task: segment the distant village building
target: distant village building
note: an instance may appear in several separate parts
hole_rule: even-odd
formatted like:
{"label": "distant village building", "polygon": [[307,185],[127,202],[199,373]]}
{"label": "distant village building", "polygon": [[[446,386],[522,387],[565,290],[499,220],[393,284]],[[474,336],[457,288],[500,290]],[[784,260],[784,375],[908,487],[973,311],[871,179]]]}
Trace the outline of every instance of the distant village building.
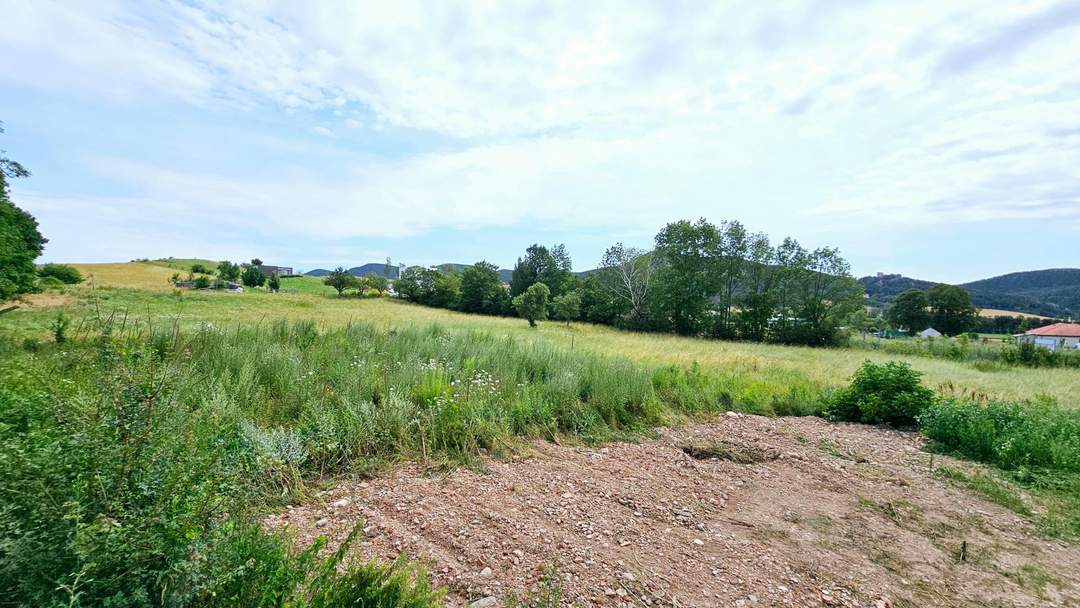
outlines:
{"label": "distant village building", "polygon": [[1047,349],[1051,351],[1080,348],[1080,324],[1072,323],[1057,323],[1033,329],[1015,337],[1018,343],[1030,343]]}
{"label": "distant village building", "polygon": [[942,333],[931,327],[926,329],[925,329],[917,334],[920,338],[937,338],[942,337]]}
{"label": "distant village building", "polygon": [[274,274],[276,274],[280,277],[287,276],[292,276],[294,273],[294,269],[290,267],[267,265],[260,265],[259,270],[264,276],[269,277]]}

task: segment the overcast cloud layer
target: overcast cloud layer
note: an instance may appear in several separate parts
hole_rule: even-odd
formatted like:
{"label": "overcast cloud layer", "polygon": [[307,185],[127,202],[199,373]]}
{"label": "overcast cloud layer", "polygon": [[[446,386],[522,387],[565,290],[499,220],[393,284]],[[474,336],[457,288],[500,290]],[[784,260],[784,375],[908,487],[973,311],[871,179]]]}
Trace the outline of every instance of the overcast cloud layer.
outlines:
{"label": "overcast cloud layer", "polygon": [[6,24],[0,31],[0,117],[7,125],[0,146],[34,170],[34,178],[15,184],[16,200],[40,216],[52,260],[97,261],[173,255],[264,259],[303,266],[360,263],[390,256],[411,262],[492,260],[506,266],[532,241],[566,241],[579,269],[591,267],[614,239],[646,246],[664,222],[682,218],[736,219],[778,238],[790,233],[810,245],[839,245],[858,272],[893,271],[940,280],[968,280],[1015,270],[1080,264],[1080,2],[817,2],[408,3],[184,2],[0,2]]}

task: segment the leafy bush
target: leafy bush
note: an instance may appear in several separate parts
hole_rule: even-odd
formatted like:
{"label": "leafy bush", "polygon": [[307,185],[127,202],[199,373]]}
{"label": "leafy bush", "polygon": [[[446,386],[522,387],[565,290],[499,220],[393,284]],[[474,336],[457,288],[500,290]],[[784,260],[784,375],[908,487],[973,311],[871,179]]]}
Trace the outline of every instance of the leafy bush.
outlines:
{"label": "leafy bush", "polygon": [[946,400],[932,405],[920,418],[921,432],[938,443],[971,458],[991,463],[1005,469],[1016,469],[1022,467],[1039,467],[1080,473],[1080,412],[1063,409],[1051,401],[1040,401],[1032,403],[998,402],[982,403]]}
{"label": "leafy bush", "polygon": [[[1080,412],[1061,408],[1051,400],[1040,400],[1030,403],[952,401],[946,400],[931,406],[920,418],[922,432],[934,442],[936,446],[972,459],[992,464],[1008,472],[1011,481],[1024,487],[1032,496],[1042,499],[1036,523],[1042,533],[1052,536],[1074,538],[1080,537]],[[1027,509],[1020,501],[1021,509],[1002,500],[996,484],[986,485],[985,476],[968,481],[974,488],[994,500],[1028,516]]]}
{"label": "leafy bush", "polygon": [[202,274],[212,274],[212,271],[210,270],[204,265],[200,263],[195,263],[191,265],[190,271],[193,273]]}
{"label": "leafy bush", "polygon": [[1063,354],[1026,341],[1002,350],[1001,357],[1005,362],[1033,367],[1056,367],[1062,364]]}
{"label": "leafy bush", "polygon": [[65,287],[65,283],[55,277],[49,276],[39,278],[37,282],[37,286],[40,290],[61,289]]}
{"label": "leafy bush", "polygon": [[886,424],[899,427],[911,427],[916,424],[920,415],[935,402],[934,392],[920,383],[921,374],[910,367],[907,363],[894,361],[879,365],[866,360],[854,376],[851,385],[836,392],[825,410],[830,419],[877,424]]}
{"label": "leafy bush", "polygon": [[43,278],[48,277],[52,277],[60,281],[65,284],[77,284],[83,281],[84,279],[79,270],[69,265],[52,263],[48,263],[39,268],[37,272],[38,276]]}

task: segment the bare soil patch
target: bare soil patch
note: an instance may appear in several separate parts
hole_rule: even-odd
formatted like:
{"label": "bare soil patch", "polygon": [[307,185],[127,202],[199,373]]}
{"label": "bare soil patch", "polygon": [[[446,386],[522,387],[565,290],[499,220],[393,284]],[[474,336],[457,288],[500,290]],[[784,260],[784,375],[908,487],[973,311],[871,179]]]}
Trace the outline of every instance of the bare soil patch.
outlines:
{"label": "bare soil patch", "polygon": [[[294,506],[266,520],[267,527],[294,529],[303,545],[324,534],[335,547],[359,520],[365,528],[355,550],[364,558],[394,558],[402,554],[425,561],[437,584],[448,586],[451,606],[535,587],[548,570],[560,577],[564,604],[582,606],[862,606],[878,607],[1080,606],[1076,575],[1080,570],[1080,546],[1040,537],[1023,518],[934,476],[918,434],[804,418],[772,419],[731,414],[716,422],[660,431],[657,439],[592,448],[533,442],[528,457],[487,461],[485,473],[462,469],[435,475],[418,464],[403,465],[371,481],[344,480],[310,504]],[[935,464],[962,468],[975,466],[936,456]]]}
{"label": "bare soil patch", "polygon": [[23,294],[13,303],[22,308],[33,309],[44,309],[65,306],[75,301],[75,298],[69,294],[50,292],[43,293]]}

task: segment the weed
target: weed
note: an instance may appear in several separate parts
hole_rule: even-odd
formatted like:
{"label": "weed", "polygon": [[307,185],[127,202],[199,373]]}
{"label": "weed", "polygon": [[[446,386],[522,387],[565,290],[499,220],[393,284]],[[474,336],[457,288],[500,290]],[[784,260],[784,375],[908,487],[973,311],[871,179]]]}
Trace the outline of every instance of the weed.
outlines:
{"label": "weed", "polygon": [[970,475],[958,469],[944,466],[935,469],[934,476],[952,481],[969,488],[993,502],[1021,515],[1029,516],[1033,513],[1020,494],[1003,481],[985,473],[979,472]]}
{"label": "weed", "polygon": [[546,568],[543,576],[537,585],[524,594],[509,592],[504,596],[502,605],[506,608],[559,608],[562,595],[562,583],[553,568]]}

